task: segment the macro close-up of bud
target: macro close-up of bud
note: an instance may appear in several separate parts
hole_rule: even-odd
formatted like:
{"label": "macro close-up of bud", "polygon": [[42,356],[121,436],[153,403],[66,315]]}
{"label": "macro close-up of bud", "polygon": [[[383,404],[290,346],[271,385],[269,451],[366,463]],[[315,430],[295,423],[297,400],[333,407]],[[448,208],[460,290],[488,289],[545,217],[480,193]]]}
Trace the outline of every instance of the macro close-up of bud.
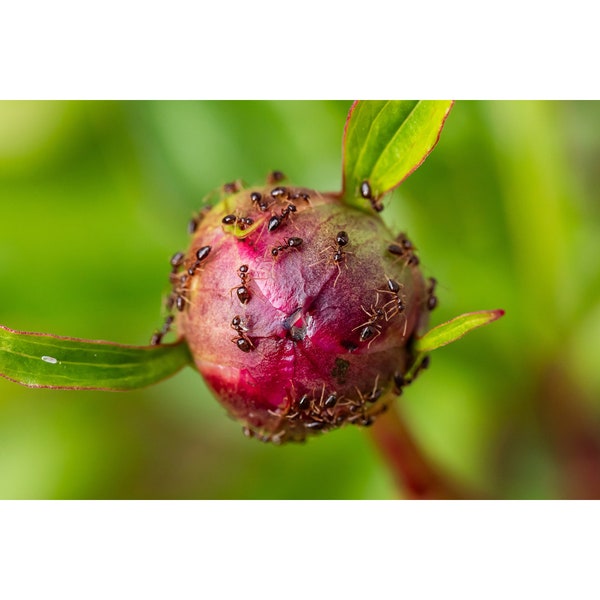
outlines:
{"label": "macro close-up of bud", "polygon": [[175,307],[177,331],[186,339],[198,369],[229,413],[246,424],[246,434],[276,443],[291,440],[304,440],[306,436],[351,423],[370,425],[404,386],[404,377],[411,363],[409,342],[435,302],[432,281],[426,282],[418,266],[418,258],[407,236],[394,236],[377,216],[342,204],[339,196],[287,185],[275,176],[269,186],[243,188],[235,183],[225,189],[224,198],[205,215],[199,216],[188,253],[174,255],[173,292],[167,303]]}
{"label": "macro close-up of bud", "polygon": [[[557,173],[553,190],[567,189],[551,156],[538,154],[525,144],[531,127],[540,135],[555,113],[566,119],[586,118],[586,106],[393,100],[344,102],[64,103],[10,103],[3,119],[25,129],[35,118],[50,125],[31,134],[32,154],[0,156],[13,174],[0,180],[7,192],[29,204],[32,249],[18,236],[20,213],[7,213],[6,274],[16,279],[23,268],[33,268],[30,292],[13,283],[0,322],[0,386],[28,409],[21,423],[49,412],[63,430],[47,459],[57,466],[55,483],[40,489],[24,478],[47,454],[23,454],[23,465],[5,479],[4,496],[223,497],[371,497],[444,498],[597,496],[600,482],[582,462],[600,460],[600,442],[582,414],[596,410],[582,392],[566,420],[561,394],[592,359],[574,342],[561,369],[555,369],[575,294],[555,294],[552,285],[568,280],[564,223],[563,194],[556,194],[542,220],[533,202],[549,189],[546,174]],[[111,451],[106,485],[58,486],[62,471],[100,473]],[[536,423],[545,433],[531,436],[525,401],[543,415]],[[334,481],[325,476],[326,465],[340,473]],[[470,332],[498,320],[499,324],[476,335]],[[93,425],[99,419],[107,422],[106,435]],[[570,328],[584,341],[588,329]],[[294,463],[300,476],[286,475]]]}

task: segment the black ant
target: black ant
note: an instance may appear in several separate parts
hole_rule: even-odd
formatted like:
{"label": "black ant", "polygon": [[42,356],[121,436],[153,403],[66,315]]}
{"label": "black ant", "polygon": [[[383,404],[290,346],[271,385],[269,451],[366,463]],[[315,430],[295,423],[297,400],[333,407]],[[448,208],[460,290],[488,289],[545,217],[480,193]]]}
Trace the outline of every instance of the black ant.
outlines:
{"label": "black ant", "polygon": [[323,406],[326,408],[332,408],[336,405],[338,400],[337,393],[333,391],[323,402]]}
{"label": "black ant", "polygon": [[281,211],[280,215],[275,215],[270,218],[267,227],[269,232],[273,232],[289,217],[291,213],[297,212],[297,208],[295,204],[291,203]]}
{"label": "black ant", "polygon": [[183,252],[178,252],[174,254],[170,260],[170,263],[172,267],[172,273],[176,273],[179,266],[181,266],[184,261],[185,255]]}
{"label": "black ant", "polygon": [[179,312],[183,311],[185,307],[186,297],[183,295],[177,295],[175,303],[176,307]]}
{"label": "black ant", "polygon": [[187,299],[186,297],[187,291],[188,274],[179,275],[175,266],[174,269],[169,278],[170,281],[173,286],[173,290],[167,299],[166,304],[167,310],[172,310],[174,304],[178,311],[182,312],[184,310]]}
{"label": "black ant", "polygon": [[[343,399],[343,397],[338,396],[338,393],[334,391],[326,395],[325,386],[323,383],[320,396],[317,400],[314,396],[314,389],[313,393],[312,416],[315,420],[315,422],[322,423],[323,426],[334,417],[332,411]],[[320,429],[320,427],[312,425],[312,428]]]}
{"label": "black ant", "polygon": [[197,215],[192,217],[188,223],[188,234],[193,234],[197,229],[199,225],[204,219],[207,213],[211,210],[211,206],[204,206]]}
{"label": "black ant", "polygon": [[230,340],[236,344],[238,348],[244,352],[249,352],[254,349],[254,345],[246,334],[248,333],[248,328],[240,316],[236,315],[232,320],[231,327],[237,332],[239,337],[235,337]]}
{"label": "black ant", "polygon": [[240,230],[243,231],[249,226],[253,224],[254,220],[249,217],[238,217],[233,214],[228,214],[222,219],[222,223],[226,225],[233,225],[237,224]]}
{"label": "black ant", "polygon": [[309,409],[311,404],[311,402],[310,398],[308,394],[305,394],[298,400],[297,407],[300,411],[304,411]]}
{"label": "black ant", "polygon": [[196,270],[207,257],[211,253],[212,246],[202,246],[196,253],[196,260],[191,267],[187,269],[187,273],[180,274],[179,268],[184,265],[185,259],[184,253],[178,252],[171,257],[170,262],[172,269],[169,280],[173,287],[172,292],[167,299],[166,304],[167,310],[171,311],[175,307],[180,312],[184,311],[187,301],[187,290],[189,283],[188,278],[193,276]]}
{"label": "black ant", "polygon": [[276,258],[280,253],[289,248],[299,248],[303,243],[303,239],[298,237],[291,237],[289,238],[284,238],[284,245],[280,245],[272,248],[271,251],[271,255]]}
{"label": "black ant", "polygon": [[334,253],[332,258],[334,262],[338,269],[338,274],[334,282],[333,288],[335,287],[339,278],[341,274],[341,269],[340,265],[344,260],[346,253],[343,249],[349,242],[348,234],[344,231],[339,231],[336,236],[336,240],[337,248]]}
{"label": "black ant", "polygon": [[381,396],[383,392],[382,388],[378,387],[379,377],[379,373],[375,379],[372,390],[364,395],[357,386],[355,388],[359,397],[359,404],[362,408],[368,403],[375,403]]}
{"label": "black ant", "polygon": [[150,343],[152,345],[158,345],[162,343],[163,338],[169,331],[172,324],[174,320],[174,315],[169,315],[165,320],[164,324],[159,332],[155,332],[152,337]]}
{"label": "black ant", "polygon": [[385,311],[383,308],[370,306],[372,312],[367,311],[364,307],[361,306],[362,309],[369,318],[369,320],[351,330],[354,331],[361,328],[359,338],[360,343],[369,340],[368,348],[371,344],[382,332],[382,326],[379,322],[382,320],[387,320]]}
{"label": "black ant", "polygon": [[272,198],[275,199],[279,199],[286,195],[287,191],[288,190],[284,187],[280,186],[279,187],[273,188],[270,193]]}
{"label": "black ant", "polygon": [[255,191],[250,193],[250,199],[253,204],[256,204],[261,212],[265,212],[268,208],[268,202],[266,198],[264,198],[260,192]]}
{"label": "black ant", "polygon": [[188,222],[188,226],[187,230],[189,235],[194,234],[197,229],[199,223],[198,219],[194,218],[193,218]]}
{"label": "black ant", "polygon": [[241,280],[242,285],[236,288],[231,289],[236,289],[236,293],[237,297],[241,304],[247,304],[251,298],[250,292],[247,287],[248,273],[248,265],[244,265],[246,264],[240,266],[237,273]]}
{"label": "black ant", "polygon": [[240,191],[240,186],[239,182],[235,181],[237,182],[230,182],[226,183],[223,185],[223,189],[224,193],[228,194],[232,194]]}
{"label": "black ant", "polygon": [[360,193],[362,197],[369,200],[373,209],[377,212],[381,212],[383,210],[383,206],[373,195],[372,190],[370,184],[366,179],[360,184]]}
{"label": "black ant", "polygon": [[415,248],[411,242],[404,233],[400,233],[396,239],[396,243],[388,244],[388,251],[394,255],[405,259],[407,265],[417,266],[420,262],[415,252]]}
{"label": "black ant", "polygon": [[348,234],[344,231],[339,231],[336,236],[336,243],[338,248],[334,256],[334,261],[339,262],[342,260],[344,253],[342,249],[344,247],[349,243],[349,239]]}
{"label": "black ant", "polygon": [[188,270],[188,275],[193,276],[195,272],[199,267],[203,261],[207,258],[211,251],[212,247],[210,246],[202,246],[196,253],[196,260],[193,264]]}
{"label": "black ant", "polygon": [[[386,321],[388,321],[395,316],[404,312],[406,307],[404,298],[400,295],[401,289],[401,285],[395,280],[388,278],[387,281],[387,289],[383,290],[378,289],[375,293],[379,294],[379,292],[393,295],[393,298],[382,306],[386,316]],[[387,307],[391,306],[393,307],[388,311]]]}
{"label": "black ant", "polygon": [[438,304],[438,300],[434,293],[437,282],[436,278],[430,277],[429,280],[429,285],[427,289],[428,298],[427,299],[427,307],[430,311],[436,308]]}
{"label": "black ant", "polygon": [[271,172],[268,176],[267,181],[268,184],[274,184],[279,182],[285,179],[287,177],[280,171],[275,171]]}
{"label": "black ant", "polygon": [[297,208],[295,204],[291,203],[290,203],[283,209],[282,209],[280,217],[282,221],[289,217],[290,213],[295,213],[297,212]]}
{"label": "black ant", "polygon": [[393,374],[394,387],[394,391],[398,396],[402,394],[403,387],[407,385],[407,382],[404,377],[401,373],[397,371]]}
{"label": "black ant", "polygon": [[[342,249],[349,243],[348,234],[344,231],[339,231],[336,235],[335,245],[329,245],[328,247],[321,251],[321,254],[325,252],[334,251],[332,258],[333,263],[338,269],[338,274],[334,282],[333,287],[335,287],[341,274],[341,269],[340,265],[344,260],[346,254],[353,254]],[[326,259],[322,259],[310,266],[313,266],[319,263]]]}
{"label": "black ant", "polygon": [[281,224],[281,220],[278,216],[274,215],[269,220],[267,227],[268,231],[271,232],[275,231]]}

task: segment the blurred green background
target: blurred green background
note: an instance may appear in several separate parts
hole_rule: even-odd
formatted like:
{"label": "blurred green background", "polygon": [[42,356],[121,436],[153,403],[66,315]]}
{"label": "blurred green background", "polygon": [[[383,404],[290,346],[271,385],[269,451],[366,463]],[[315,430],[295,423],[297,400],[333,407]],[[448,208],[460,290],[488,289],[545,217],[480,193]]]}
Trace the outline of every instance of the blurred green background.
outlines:
{"label": "blurred green background", "polygon": [[[600,497],[600,201],[600,102],[474,102],[458,101],[449,116],[439,144],[424,164],[386,201],[385,219],[395,230],[409,231],[427,275],[438,278],[440,307],[432,314],[433,325],[472,310],[505,308],[505,318],[433,354],[431,366],[398,401],[407,422],[426,453],[450,476],[498,498]],[[0,102],[0,270],[1,276],[0,323],[16,329],[144,345],[162,321],[161,302],[167,287],[170,255],[187,246],[186,222],[208,192],[233,178],[260,184],[271,169],[284,170],[292,183],[333,191],[341,187],[341,140],[350,101],[223,102]],[[132,393],[71,392],[27,389],[0,378],[0,498],[282,498],[383,499],[399,497],[391,476],[365,431],[351,426],[300,445],[275,447],[244,438],[240,426],[228,418],[192,369],[156,386]]]}

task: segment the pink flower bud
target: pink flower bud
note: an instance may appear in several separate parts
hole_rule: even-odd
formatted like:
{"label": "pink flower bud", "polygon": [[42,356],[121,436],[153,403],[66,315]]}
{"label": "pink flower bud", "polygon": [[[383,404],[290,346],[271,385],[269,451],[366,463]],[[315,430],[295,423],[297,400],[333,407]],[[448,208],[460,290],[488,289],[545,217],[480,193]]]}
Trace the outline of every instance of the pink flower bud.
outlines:
{"label": "pink flower bud", "polygon": [[411,359],[409,341],[434,304],[433,283],[424,281],[414,247],[405,235],[393,236],[377,214],[368,214],[342,204],[337,195],[282,185],[279,180],[264,188],[239,189],[237,184],[228,184],[225,199],[194,222],[192,243],[184,258],[174,255],[172,276],[173,292],[168,303],[175,310],[178,332],[186,338],[197,368],[229,414],[243,423],[246,433],[268,442],[299,441],[314,433],[335,429],[347,423],[369,426],[399,392]]}

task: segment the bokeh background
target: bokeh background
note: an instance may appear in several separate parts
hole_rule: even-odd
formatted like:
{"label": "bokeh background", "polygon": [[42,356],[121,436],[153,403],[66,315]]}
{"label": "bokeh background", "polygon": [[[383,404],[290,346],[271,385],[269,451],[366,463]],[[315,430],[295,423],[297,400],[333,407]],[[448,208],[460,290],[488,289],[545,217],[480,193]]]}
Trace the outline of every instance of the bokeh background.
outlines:
{"label": "bokeh background", "polygon": [[[426,275],[438,278],[440,307],[431,315],[434,324],[472,310],[505,308],[506,317],[433,354],[431,367],[399,398],[399,408],[424,452],[453,478],[497,498],[600,498],[600,102],[476,102],[458,101],[449,117],[438,145],[426,162],[387,199],[383,218],[396,230],[407,231],[417,247]],[[341,188],[341,135],[351,101],[235,101],[227,102],[0,102],[0,323],[15,329],[144,345],[162,321],[161,301],[168,287],[169,257],[187,245],[186,223],[208,192],[233,178],[260,184],[272,169],[283,170],[293,183],[332,191]],[[28,389],[0,378],[0,498],[388,499],[402,496],[366,431],[352,426],[299,445],[275,447],[244,438],[239,425],[228,418],[192,369],[187,369],[159,385],[131,393],[73,392]]]}

